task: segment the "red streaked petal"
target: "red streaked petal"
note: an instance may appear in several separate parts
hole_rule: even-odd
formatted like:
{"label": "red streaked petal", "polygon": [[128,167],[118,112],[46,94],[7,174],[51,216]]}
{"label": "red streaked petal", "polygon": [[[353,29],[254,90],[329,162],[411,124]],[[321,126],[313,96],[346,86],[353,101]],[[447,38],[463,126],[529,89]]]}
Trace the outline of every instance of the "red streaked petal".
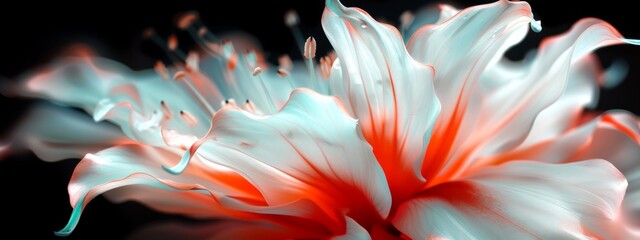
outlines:
{"label": "red streaked petal", "polygon": [[355,8],[347,8],[337,1],[328,1],[322,20],[323,27],[338,56],[334,64],[330,79],[331,91],[343,100],[350,113],[359,120],[363,135],[372,146],[377,159],[387,175],[394,199],[406,197],[423,184],[425,180],[418,174],[425,148],[429,143],[432,127],[440,107],[433,88],[432,82],[434,71],[432,67],[423,65],[413,60],[406,51],[401,37],[397,29],[385,24],[378,23],[362,10]]}

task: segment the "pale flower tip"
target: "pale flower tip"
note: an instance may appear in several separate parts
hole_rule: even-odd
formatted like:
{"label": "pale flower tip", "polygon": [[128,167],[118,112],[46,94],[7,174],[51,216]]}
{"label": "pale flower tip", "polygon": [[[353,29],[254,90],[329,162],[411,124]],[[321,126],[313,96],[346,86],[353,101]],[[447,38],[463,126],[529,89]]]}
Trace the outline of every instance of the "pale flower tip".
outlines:
{"label": "pale flower tip", "polygon": [[285,13],[285,25],[288,27],[293,27],[299,24],[299,17],[296,11],[294,10],[290,10]]}
{"label": "pale flower tip", "polygon": [[308,59],[315,58],[316,54],[316,49],[317,45],[316,40],[312,37],[308,37],[304,45],[304,57]]}
{"label": "pale flower tip", "polygon": [[540,20],[536,20],[532,18],[530,24],[532,30],[537,33],[540,32],[541,32],[542,28],[541,22]]}
{"label": "pale flower tip", "polygon": [[169,36],[167,44],[168,44],[167,47],[171,50],[173,51],[174,50],[177,48],[178,42],[176,35],[173,34]]}
{"label": "pale flower tip", "polygon": [[253,76],[256,76],[263,72],[262,68],[258,67],[256,67],[253,71]]}
{"label": "pale flower tip", "polygon": [[188,28],[198,19],[198,14],[195,12],[191,11],[182,14],[178,17],[177,24],[178,28],[184,30]]}

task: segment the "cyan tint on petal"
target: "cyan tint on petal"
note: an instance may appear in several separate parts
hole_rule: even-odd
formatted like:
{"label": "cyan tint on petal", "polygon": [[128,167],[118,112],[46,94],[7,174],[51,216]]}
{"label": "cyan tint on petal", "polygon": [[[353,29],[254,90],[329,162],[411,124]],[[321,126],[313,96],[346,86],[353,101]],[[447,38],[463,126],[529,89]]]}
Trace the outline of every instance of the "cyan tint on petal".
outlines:
{"label": "cyan tint on petal", "polygon": [[30,149],[40,158],[46,161],[55,161],[72,158],[83,158],[86,154],[96,152],[120,144],[133,143],[133,141],[120,132],[116,126],[108,123],[95,123],[88,115],[66,108],[49,104],[42,104],[32,109],[25,119],[14,133],[14,150],[23,145]]}

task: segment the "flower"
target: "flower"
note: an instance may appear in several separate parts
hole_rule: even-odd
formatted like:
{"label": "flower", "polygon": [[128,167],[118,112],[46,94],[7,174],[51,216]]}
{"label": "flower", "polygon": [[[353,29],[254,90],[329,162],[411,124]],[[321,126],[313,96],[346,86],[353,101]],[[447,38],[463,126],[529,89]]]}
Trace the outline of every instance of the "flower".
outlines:
{"label": "flower", "polygon": [[[322,58],[320,67],[315,65],[315,40],[309,37],[303,48],[307,66],[283,58],[278,68],[268,65],[250,41],[238,39],[223,43],[199,24],[194,13],[185,14],[178,23],[196,38],[208,55],[180,52],[175,37],[168,41],[166,49],[177,61],[172,68],[158,63],[153,71],[134,72],[112,61],[94,57],[67,58],[26,79],[16,90],[23,95],[46,98],[87,111],[96,122],[106,120],[114,124],[88,122],[73,111],[51,108],[38,110],[25,126],[27,144],[45,161],[84,156],[73,174],[68,190],[74,210],[68,225],[57,234],[70,234],[90,200],[102,193],[115,202],[135,200],[159,211],[207,219],[221,219],[196,233],[221,238],[333,238],[492,239],[507,236],[514,239],[622,238],[638,237],[637,161],[640,154],[640,121],[632,115],[618,110],[595,117],[584,114],[584,109],[595,103],[597,86],[616,79],[606,79],[591,51],[607,45],[640,42],[623,38],[612,26],[598,19],[582,19],[568,33],[545,40],[535,56],[516,63],[503,58],[505,51],[522,40],[530,29],[541,31],[527,3],[502,1],[460,10],[440,4],[438,18],[422,18],[421,13],[403,16],[401,31],[373,20],[364,10],[343,7],[337,0],[329,0],[321,22],[337,56]],[[295,20],[288,14],[288,26],[295,27]]]}

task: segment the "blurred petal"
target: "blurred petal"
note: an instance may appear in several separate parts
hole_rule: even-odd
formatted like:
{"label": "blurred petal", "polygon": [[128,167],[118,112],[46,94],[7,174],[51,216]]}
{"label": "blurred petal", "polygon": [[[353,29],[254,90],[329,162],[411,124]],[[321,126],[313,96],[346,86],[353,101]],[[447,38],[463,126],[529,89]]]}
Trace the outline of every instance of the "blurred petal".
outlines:
{"label": "blurred petal", "polygon": [[331,92],[341,98],[352,115],[359,120],[364,137],[372,146],[377,159],[384,169],[395,198],[408,195],[411,191],[419,188],[425,180],[418,174],[425,148],[429,143],[432,128],[440,107],[432,85],[434,70],[430,66],[426,66],[414,61],[408,54],[397,29],[375,21],[364,11],[354,8],[346,8],[336,0],[329,0],[322,19],[323,27],[338,56],[330,80]]}
{"label": "blurred petal", "polygon": [[[58,102],[81,108],[93,115],[95,121],[109,120],[120,126],[125,134],[132,139],[158,146],[163,144],[160,132],[160,126],[177,130],[197,136],[203,136],[206,132],[211,114],[198,102],[198,98],[184,86],[184,81],[165,80],[152,71],[134,72],[122,65],[105,59],[84,57],[82,58],[69,58],[63,59],[34,75],[29,77],[17,88],[18,94],[49,99]],[[179,112],[187,112],[200,120],[200,124],[190,125],[180,118]]]}
{"label": "blurred petal", "polygon": [[405,39],[405,42],[409,41],[410,37],[418,30],[426,25],[433,24],[438,24],[448,20],[460,11],[454,7],[450,5],[440,3],[442,4],[435,4],[424,7],[420,9],[414,14],[411,22],[408,26],[404,26],[403,38]]}
{"label": "blurred petal", "polygon": [[87,115],[71,109],[50,105],[42,105],[33,109],[27,116],[24,122],[23,121],[14,134],[15,141],[21,142],[34,152],[39,158],[48,161],[56,161],[71,158],[82,158],[85,154],[99,151],[120,144],[132,143],[133,141],[121,134],[117,127],[108,123],[96,123]]}
{"label": "blurred petal", "polygon": [[592,226],[602,219],[614,220],[619,213],[620,202],[623,198],[627,183],[623,175],[608,162],[601,160],[590,160],[574,163],[556,165],[536,162],[518,161],[484,169],[461,181],[447,182],[429,189],[416,198],[401,205],[392,221],[398,229],[413,239],[443,238],[448,239],[569,239],[593,237],[585,226]]}

